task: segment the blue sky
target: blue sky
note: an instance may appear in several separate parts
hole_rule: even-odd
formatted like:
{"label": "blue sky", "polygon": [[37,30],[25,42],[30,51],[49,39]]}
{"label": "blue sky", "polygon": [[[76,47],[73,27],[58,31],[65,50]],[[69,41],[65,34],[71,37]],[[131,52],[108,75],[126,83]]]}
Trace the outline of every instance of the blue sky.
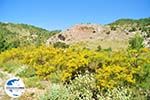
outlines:
{"label": "blue sky", "polygon": [[82,23],[86,23],[90,22],[91,23],[106,24],[114,21],[115,20],[122,18],[132,18],[136,19],[141,18],[150,17],[150,0],[0,0],[0,21],[4,22],[8,22],[23,23],[35,25],[44,28],[51,30],[56,29],[65,29],[75,24]]}

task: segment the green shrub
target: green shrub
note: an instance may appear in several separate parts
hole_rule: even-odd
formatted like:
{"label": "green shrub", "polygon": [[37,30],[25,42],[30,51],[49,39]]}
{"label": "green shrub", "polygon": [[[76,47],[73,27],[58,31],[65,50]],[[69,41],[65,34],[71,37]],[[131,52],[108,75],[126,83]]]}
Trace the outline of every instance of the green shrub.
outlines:
{"label": "green shrub", "polygon": [[62,42],[56,42],[55,44],[54,42],[54,47],[57,48],[68,48],[70,46]]}
{"label": "green shrub", "polygon": [[133,27],[129,30],[129,32],[133,32],[137,30],[135,29],[137,28]]}
{"label": "green shrub", "polygon": [[110,46],[109,48],[103,49],[105,51],[112,51],[112,48]]}
{"label": "green shrub", "polygon": [[45,94],[39,96],[39,100],[74,100],[76,99],[71,99],[72,97],[65,86],[58,84],[52,84],[48,91],[45,92]]}
{"label": "green shrub", "polygon": [[144,38],[138,34],[137,34],[132,38],[130,38],[129,43],[129,48],[131,49],[135,49],[139,50],[139,49],[144,47],[143,40],[144,42]]}
{"label": "green shrub", "polygon": [[136,85],[140,85],[137,87],[142,87],[144,89],[149,89],[150,91],[150,83],[149,85],[150,81],[150,64],[144,64],[142,69],[142,73],[141,73],[139,78],[138,76],[138,83],[140,83]]}
{"label": "green shrub", "polygon": [[116,27],[112,25],[111,26],[111,30],[115,31],[116,29]]}
{"label": "green shrub", "polygon": [[35,72],[35,70],[31,67],[25,66],[25,68],[24,68],[17,73],[16,75],[20,77],[24,77],[28,78],[32,77],[36,75]]}
{"label": "green shrub", "polygon": [[97,48],[96,52],[97,51],[101,51],[102,49],[101,45],[98,45]]}
{"label": "green shrub", "polygon": [[38,88],[43,89],[44,87],[41,82],[39,77],[35,76],[34,77],[24,78],[24,81],[27,88]]}
{"label": "green shrub", "polygon": [[51,74],[48,79],[53,83],[57,83],[61,82],[61,73],[60,75],[61,71],[56,71],[58,72],[51,73]]}
{"label": "green shrub", "polygon": [[1,65],[0,68],[1,66],[4,70],[5,71],[9,72],[10,73],[15,73],[21,66],[21,64],[16,61],[12,60],[5,63],[1,64],[0,65]]}

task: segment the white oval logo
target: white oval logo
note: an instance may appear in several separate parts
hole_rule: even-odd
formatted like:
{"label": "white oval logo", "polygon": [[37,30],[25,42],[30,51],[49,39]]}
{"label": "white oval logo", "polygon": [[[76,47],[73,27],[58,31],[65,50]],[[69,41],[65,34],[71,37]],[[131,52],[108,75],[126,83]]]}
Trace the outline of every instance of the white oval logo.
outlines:
{"label": "white oval logo", "polygon": [[13,77],[15,78],[11,78],[6,81],[5,85],[4,89],[5,87],[5,91],[7,95],[13,98],[17,98],[21,96],[24,92],[25,90],[25,86],[22,80],[19,78]]}

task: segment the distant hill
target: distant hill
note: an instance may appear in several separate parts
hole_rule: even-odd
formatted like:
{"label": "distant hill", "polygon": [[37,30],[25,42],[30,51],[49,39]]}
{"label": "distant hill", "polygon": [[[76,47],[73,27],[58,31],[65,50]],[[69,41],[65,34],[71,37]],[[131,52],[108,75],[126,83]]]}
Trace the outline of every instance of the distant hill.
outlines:
{"label": "distant hill", "polygon": [[134,20],[136,19],[120,19],[112,23],[108,24],[111,28],[111,29],[115,30],[116,28],[120,28],[126,31],[130,32],[134,32],[139,33],[143,36],[145,41],[144,42],[144,43],[146,47],[150,47],[150,17],[148,18],[138,19]]}
{"label": "distant hill", "polygon": [[150,36],[150,18],[146,18],[144,19],[135,20],[131,19],[120,19],[112,23],[106,25],[92,24],[81,24],[75,25],[70,28],[51,37],[47,40],[47,44],[53,44],[57,42],[62,42],[68,44],[74,44],[76,43],[89,48],[95,48],[100,45],[103,47],[101,48],[108,48],[110,47],[114,49],[123,49],[127,47],[128,47],[128,40],[132,37],[137,33],[140,33],[145,39],[145,45],[149,45],[150,44],[149,42],[150,40],[148,40]]}
{"label": "distant hill", "polygon": [[54,44],[60,42],[64,43],[68,45],[78,44],[84,47],[95,49],[99,46],[103,48],[111,48],[115,50],[127,48],[128,46],[128,40],[132,37],[137,33],[141,34],[142,37],[144,37],[144,43],[146,47],[150,47],[150,18],[145,18],[143,19],[122,19],[116,20],[116,21],[106,25],[92,24],[78,24],[71,27],[62,32],[59,30],[50,31],[32,25],[24,24],[6,23],[0,22],[0,52],[11,48],[14,48],[22,46],[33,45],[37,45],[45,44],[45,42],[48,46],[50,44]]}
{"label": "distant hill", "polygon": [[10,48],[22,46],[29,45],[33,44],[36,45],[44,44],[48,38],[55,34],[56,34],[60,32],[60,30],[48,31],[48,30],[33,26],[34,25],[20,24],[10,23],[6,23],[0,22],[0,51],[3,51]]}
{"label": "distant hill", "polygon": [[144,18],[142,19],[122,19],[116,20],[116,21],[109,24],[110,25],[122,25],[120,26],[127,24],[133,24],[131,25],[136,24],[137,24],[138,27],[142,26],[140,27],[150,25],[150,18]]}
{"label": "distant hill", "polygon": [[150,18],[145,18],[143,19],[136,20],[134,19],[120,19],[112,23],[108,24],[112,29],[120,27],[124,29],[130,31],[128,32],[138,31],[143,32],[147,32],[145,33],[149,36],[147,37],[150,37]]}

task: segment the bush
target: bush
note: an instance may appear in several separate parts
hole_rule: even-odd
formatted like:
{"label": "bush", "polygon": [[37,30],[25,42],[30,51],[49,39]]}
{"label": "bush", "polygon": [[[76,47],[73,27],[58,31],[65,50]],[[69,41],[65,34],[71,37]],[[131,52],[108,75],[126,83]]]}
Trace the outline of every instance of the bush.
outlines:
{"label": "bush", "polygon": [[68,91],[66,87],[58,84],[52,84],[50,89],[44,94],[39,96],[39,100],[76,100],[74,99],[73,99],[71,95]]}
{"label": "bush", "polygon": [[5,63],[1,64],[0,63],[0,67],[3,67],[3,70],[9,72],[9,73],[13,73],[16,74],[17,70],[23,66],[19,63],[17,62],[19,61],[11,60],[13,61],[9,61]]}
{"label": "bush", "polygon": [[24,81],[27,88],[38,88],[43,89],[44,87],[41,82],[39,78],[40,77],[35,76],[34,77],[24,78]]}
{"label": "bush", "polygon": [[135,29],[137,28],[133,27],[128,31],[131,32],[135,32],[137,30]]}
{"label": "bush", "polygon": [[112,25],[111,26],[111,30],[115,31],[117,27],[116,27]]}
{"label": "bush", "polygon": [[73,81],[72,79],[68,85],[67,83],[67,88],[70,92],[71,90],[71,94],[75,94],[74,95],[77,100],[91,100],[95,99],[95,100],[97,99],[97,95],[96,91],[97,93],[96,81],[93,74],[88,73],[90,72],[85,72],[87,73],[83,75],[78,75]]}
{"label": "bush", "polygon": [[[123,86],[128,84],[132,84],[135,83],[134,74],[136,74],[139,69],[137,68],[129,69],[129,67],[123,67],[115,65],[110,65],[112,66],[104,66],[104,67],[99,69],[98,71],[97,69],[97,74],[96,76],[98,83],[97,82],[98,86],[100,86],[101,89],[109,89],[119,86]],[[132,71],[135,70],[135,72]]]}
{"label": "bush", "polygon": [[134,37],[129,40],[129,48],[131,49],[135,49],[139,50],[139,49],[144,47],[143,40],[144,42],[144,38],[142,37],[138,34],[137,33]]}
{"label": "bush", "polygon": [[106,92],[102,95],[98,95],[99,100],[132,100],[133,99],[133,95],[132,91],[129,90],[131,89],[124,87],[118,87],[120,86],[117,87],[113,89],[108,89],[107,92]]}
{"label": "bush", "polygon": [[103,49],[105,51],[112,51],[112,48],[110,46],[109,48]]}
{"label": "bush", "polygon": [[101,51],[102,49],[101,45],[98,45],[97,48],[96,52],[97,51]]}
{"label": "bush", "polygon": [[62,42],[56,42],[55,44],[54,42],[54,47],[57,48],[68,48],[70,46]]}
{"label": "bush", "polygon": [[[134,49],[130,49],[126,51],[106,51],[102,50],[98,52],[94,50],[85,49],[75,46],[74,48],[73,46],[64,49],[60,48],[55,48],[52,46],[46,47],[45,45],[36,47],[32,46],[20,48],[16,48],[2,52],[0,55],[0,65],[4,66],[0,66],[7,69],[7,71],[12,71],[12,66],[10,62],[15,62],[19,63],[19,67],[13,66],[13,67],[19,76],[26,78],[31,77],[31,79],[36,76],[43,80],[52,80],[52,82],[57,83],[63,82],[63,84],[68,83],[67,87],[67,91],[74,90],[74,96],[85,98],[87,97],[90,98],[96,98],[95,93],[105,93],[108,90],[112,90],[118,86],[125,87],[125,86],[134,87],[138,87],[137,92],[141,87],[144,91],[149,90],[150,86],[149,87],[150,63],[150,50],[147,48],[142,48],[138,50]],[[20,69],[20,65],[27,65],[19,72],[16,70]],[[31,85],[29,80],[29,86],[33,86]],[[77,95],[75,92],[81,93]],[[69,94],[73,93],[73,92],[69,92]],[[82,93],[84,95],[79,95]],[[88,96],[88,92],[90,92]],[[99,91],[100,88],[100,92]]]}
{"label": "bush", "polygon": [[113,89],[108,89],[107,91],[103,92],[97,89],[95,82],[95,80],[94,75],[88,73],[84,75],[80,75],[70,82],[70,84],[63,85],[59,84],[52,84],[48,90],[44,94],[39,96],[39,99],[42,100],[74,100],[131,100],[133,98],[133,94],[131,90],[130,92],[130,89],[125,87],[119,87],[119,86]]}
{"label": "bush", "polygon": [[17,76],[21,77],[25,77],[28,78],[32,77],[36,75],[35,72],[35,70],[31,67],[25,66],[25,68],[24,68],[17,73]]}

